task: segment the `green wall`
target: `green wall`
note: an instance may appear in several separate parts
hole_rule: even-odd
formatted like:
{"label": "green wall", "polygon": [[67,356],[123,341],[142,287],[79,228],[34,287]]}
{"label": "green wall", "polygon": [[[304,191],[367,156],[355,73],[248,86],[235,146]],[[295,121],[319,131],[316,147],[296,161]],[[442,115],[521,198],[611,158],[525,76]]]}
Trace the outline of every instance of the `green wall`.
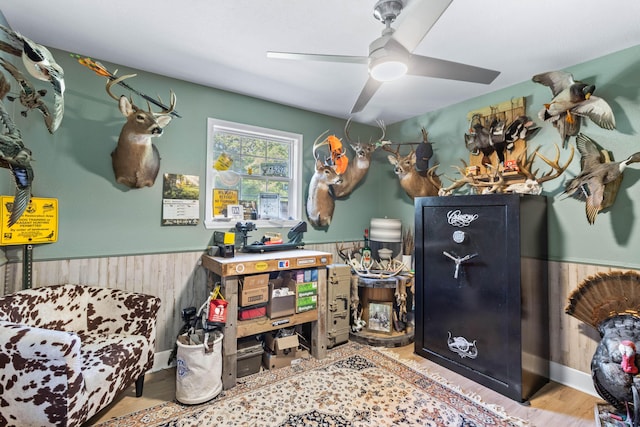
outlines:
{"label": "green wall", "polygon": [[[22,134],[26,145],[33,150],[35,175],[33,190],[34,196],[58,198],[60,208],[59,241],[53,244],[39,245],[34,251],[34,259],[57,259],[202,250],[210,243],[213,232],[201,225],[190,227],[161,227],[161,179],[151,188],[129,190],[114,183],[110,155],[124,120],[115,103],[104,91],[104,80],[76,62],[68,53],[53,49],[53,54],[64,69],[67,88],[65,99],[66,112],[61,127],[54,135],[48,134],[38,113],[32,111],[26,120],[19,113],[23,107],[6,102]],[[178,97],[177,109],[184,118],[173,120],[156,142],[162,157],[160,173],[175,173],[199,175],[204,186],[206,146],[206,119],[210,117],[301,133],[305,141],[303,186],[305,198],[313,164],[310,146],[317,136],[327,130],[342,137],[344,120],[170,78],[102,61],[111,70],[119,69],[119,74],[139,73],[130,83],[138,90],[168,99],[169,89],[173,89]],[[564,177],[545,183],[545,194],[549,196],[550,254],[552,259],[596,264],[639,267],[640,239],[636,218],[639,209],[640,173],[637,166],[627,169],[615,206],[599,215],[594,226],[586,222],[583,203],[562,197],[563,182],[580,171],[578,153]],[[450,166],[469,158],[462,139],[467,127],[466,115],[470,111],[517,97],[525,96],[529,114],[543,129],[531,142],[532,146],[541,145],[543,154],[554,157],[554,143],[560,143],[556,130],[537,119],[537,110],[551,99],[551,91],[546,87],[527,81],[499,91],[388,126],[387,137],[393,141],[420,141],[420,127],[424,126],[435,143],[435,161],[441,164],[439,173],[456,174]],[[617,122],[617,130],[606,131],[587,121],[582,131],[614,153],[615,159],[623,159],[640,148],[635,129],[640,115],[640,47],[636,47],[568,68],[576,78],[596,83],[596,94],[606,99],[613,107]],[[400,218],[406,226],[413,226],[413,201],[404,194],[383,151],[377,151],[369,174],[348,199],[337,201],[333,221],[327,229],[315,230],[311,226],[303,239],[307,243],[359,240],[372,217]],[[354,124],[351,135],[367,139],[378,134],[378,128]],[[9,171],[0,180],[0,194],[13,195],[13,184]],[[201,220],[204,216],[204,192],[201,188]],[[568,152],[563,150],[562,159],[566,159]]]}
{"label": "green wall", "polygon": [[[304,182],[308,183],[313,167],[311,144],[325,129],[342,137],[343,120],[140,71],[102,61],[109,70],[119,69],[118,75],[138,73],[129,83],[137,90],[152,95],[159,94],[166,103],[171,89],[177,94],[177,109],[183,117],[173,119],[161,137],[154,140],[162,157],[159,176],[152,188],[131,190],[114,182],[110,153],[115,147],[124,120],[115,101],[105,92],[105,80],[78,63],[69,53],[52,49],[54,56],[66,73],[65,114],[60,128],[52,136],[47,132],[41,116],[33,111],[25,119],[19,113],[24,108],[8,101],[4,101],[22,134],[25,145],[33,151],[35,176],[33,187],[33,196],[58,198],[59,204],[59,238],[56,243],[39,245],[34,249],[34,259],[59,259],[119,255],[204,250],[211,241],[213,231],[203,227],[207,118],[211,117],[304,134]],[[162,227],[161,222],[162,173],[198,174],[201,179],[201,224],[197,226]],[[311,230],[305,234],[305,243],[318,243],[359,237],[369,218],[345,206],[364,206],[369,199],[361,191],[336,209],[336,220],[328,230]],[[4,171],[0,181],[0,194],[13,195],[14,187],[9,171]],[[376,129],[354,123],[352,134],[368,138]],[[36,81],[36,86],[49,89],[47,84]],[[251,235],[259,240],[260,230]],[[133,98],[136,103],[142,104],[142,100]],[[13,56],[12,62],[20,64]]]}
{"label": "green wall", "polygon": [[[614,206],[600,213],[594,225],[589,225],[586,219],[583,203],[573,199],[566,199],[562,194],[564,182],[580,172],[579,154],[577,150],[569,170],[561,177],[544,184],[544,192],[549,199],[549,251],[551,259],[556,260],[636,268],[640,266],[640,164],[636,164],[627,169]],[[549,102],[552,96],[550,88],[527,81],[498,91],[407,120],[390,127],[389,136],[398,140],[415,140],[417,129],[424,125],[433,139],[436,161],[442,165],[437,171],[455,177],[455,172],[449,165],[461,165],[460,158],[468,161],[469,155],[464,146],[463,136],[468,126],[466,119],[468,112],[490,105],[495,105],[516,97],[526,97],[527,114],[543,129],[530,142],[530,147],[541,146],[540,152],[553,159],[555,155],[554,143],[562,146],[557,131],[551,125],[538,119],[537,113],[545,102]],[[615,160],[622,160],[640,149],[640,139],[637,135],[640,122],[640,45],[568,68],[576,79],[594,83],[596,87],[595,94],[605,99],[613,108],[618,128],[611,131],[603,129],[587,120],[581,130],[613,153]],[[561,163],[568,158],[570,152],[566,149],[561,151]],[[536,163],[542,172],[549,168],[539,159]],[[409,219],[410,210],[402,210],[403,218]],[[575,146],[575,137],[569,142]],[[543,72],[552,70],[537,70]]]}

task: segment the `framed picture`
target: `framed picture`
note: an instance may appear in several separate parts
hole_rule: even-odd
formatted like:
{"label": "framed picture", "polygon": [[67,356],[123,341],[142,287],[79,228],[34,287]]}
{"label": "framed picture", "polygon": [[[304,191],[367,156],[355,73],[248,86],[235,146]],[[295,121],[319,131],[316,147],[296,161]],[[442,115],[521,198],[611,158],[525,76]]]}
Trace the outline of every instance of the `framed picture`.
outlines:
{"label": "framed picture", "polygon": [[278,193],[260,193],[259,198],[259,205],[258,203],[259,210],[259,214],[260,218],[265,219],[276,219],[280,218],[280,199]]}
{"label": "framed picture", "polygon": [[393,319],[392,314],[393,306],[393,302],[382,302],[370,301],[369,306],[367,324],[367,328],[371,331],[391,334],[392,332]]}

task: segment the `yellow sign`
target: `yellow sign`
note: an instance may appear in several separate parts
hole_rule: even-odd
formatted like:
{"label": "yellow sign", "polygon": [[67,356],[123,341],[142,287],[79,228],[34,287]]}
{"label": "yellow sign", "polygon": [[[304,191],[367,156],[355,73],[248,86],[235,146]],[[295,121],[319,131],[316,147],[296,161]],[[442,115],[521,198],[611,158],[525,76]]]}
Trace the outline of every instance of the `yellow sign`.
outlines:
{"label": "yellow sign", "polygon": [[13,196],[0,196],[0,245],[15,245],[49,243],[56,242],[58,238],[58,200],[51,198],[40,198],[32,197],[27,208],[20,218],[12,227],[8,227],[8,222],[12,209],[14,198]]}
{"label": "yellow sign", "polygon": [[223,215],[223,211],[227,205],[232,204],[238,204],[238,190],[213,189],[213,212],[214,216]]}

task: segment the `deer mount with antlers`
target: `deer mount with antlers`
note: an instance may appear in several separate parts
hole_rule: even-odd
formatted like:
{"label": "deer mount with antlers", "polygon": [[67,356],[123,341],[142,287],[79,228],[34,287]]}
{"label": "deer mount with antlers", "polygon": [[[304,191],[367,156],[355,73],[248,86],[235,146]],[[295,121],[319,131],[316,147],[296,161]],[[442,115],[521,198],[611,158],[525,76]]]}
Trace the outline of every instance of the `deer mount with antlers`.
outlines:
{"label": "deer mount with antlers", "polygon": [[339,184],[331,185],[331,190],[334,197],[339,199],[347,197],[358,185],[363,180],[367,173],[371,164],[371,157],[378,147],[382,145],[386,132],[385,124],[381,121],[377,121],[378,125],[381,130],[381,135],[375,142],[371,141],[364,143],[359,140],[354,142],[350,137],[349,130],[351,119],[350,117],[345,124],[344,132],[345,137],[355,154],[349,166],[341,176],[343,181]]}
{"label": "deer mount with antlers", "polygon": [[[394,173],[398,176],[401,187],[410,198],[429,196],[437,196],[441,185],[439,178],[435,175],[429,176],[424,172],[420,172],[416,167],[417,162],[416,151],[412,148],[408,155],[404,156],[400,155],[400,148],[402,144],[398,144],[395,150],[388,146],[383,146],[382,149],[392,154],[387,156],[388,160],[394,167]],[[427,131],[423,128],[422,131],[423,140],[422,144],[430,144]]]}
{"label": "deer mount with antlers", "polygon": [[134,105],[132,100],[123,95],[119,97],[115,96],[111,91],[112,86],[119,83],[125,79],[136,76],[132,73],[107,82],[106,91],[112,98],[118,101],[119,110],[125,116],[126,121],[121,130],[116,148],[111,154],[112,158],[112,165],[117,182],[131,188],[141,188],[154,185],[160,166],[160,157],[158,149],[152,142],[152,137],[160,136],[163,132],[164,127],[171,121],[171,114],[176,104],[176,95],[171,91],[170,107],[160,112],[153,112],[149,104],[147,112]]}

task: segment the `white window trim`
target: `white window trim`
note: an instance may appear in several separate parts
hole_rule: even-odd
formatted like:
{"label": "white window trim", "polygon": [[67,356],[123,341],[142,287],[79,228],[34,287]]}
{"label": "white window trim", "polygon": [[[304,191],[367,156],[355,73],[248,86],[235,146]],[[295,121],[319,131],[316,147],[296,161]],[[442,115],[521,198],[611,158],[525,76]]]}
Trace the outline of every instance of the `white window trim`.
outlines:
{"label": "white window trim", "polygon": [[303,135],[290,132],[211,118],[207,118],[207,144],[206,167],[205,200],[205,218],[203,222],[206,229],[227,229],[235,227],[237,220],[222,221],[214,220],[212,203],[215,173],[212,166],[214,163],[212,146],[211,141],[214,130],[268,137],[277,139],[288,140],[292,142],[291,180],[293,200],[289,199],[289,210],[294,216],[293,220],[280,219],[264,220],[259,219],[243,221],[254,223],[258,229],[263,228],[287,228],[292,227],[303,220],[302,208],[304,204],[302,188],[302,157]]}

